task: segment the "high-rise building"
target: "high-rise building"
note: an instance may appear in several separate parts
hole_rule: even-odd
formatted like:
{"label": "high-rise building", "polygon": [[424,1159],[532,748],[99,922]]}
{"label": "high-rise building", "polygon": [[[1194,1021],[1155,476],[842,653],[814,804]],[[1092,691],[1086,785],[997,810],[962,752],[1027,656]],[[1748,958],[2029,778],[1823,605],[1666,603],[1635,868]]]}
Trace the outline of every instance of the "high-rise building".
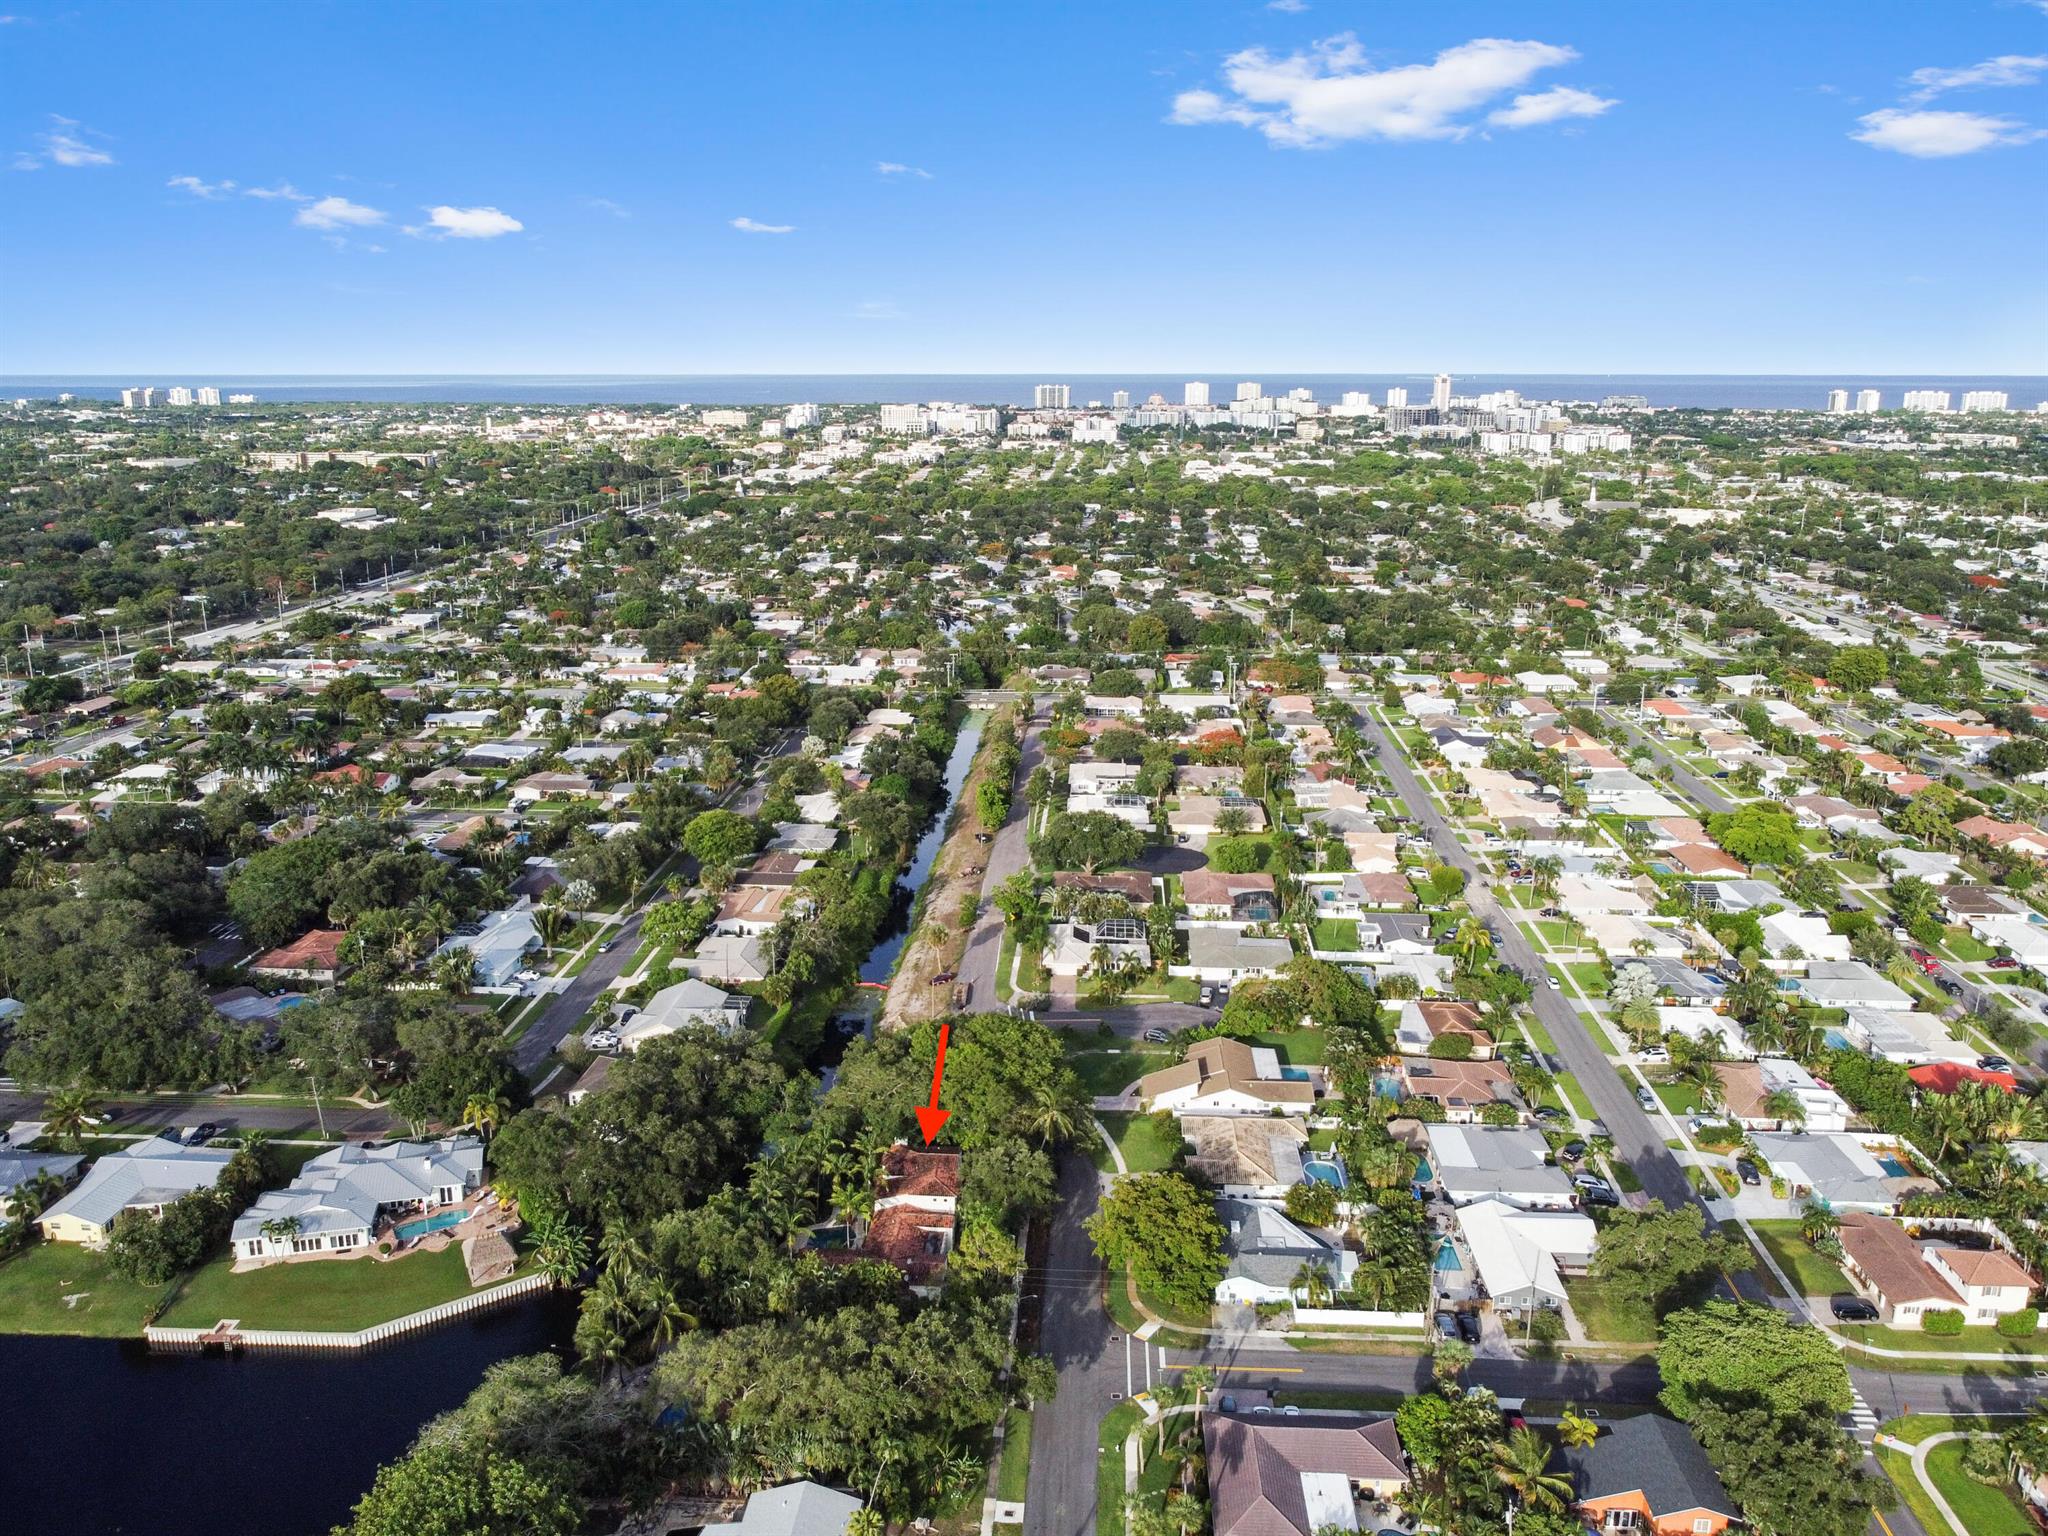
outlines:
{"label": "high-rise building", "polygon": [[1948,391],[1924,389],[1905,392],[1902,403],[1905,410],[1945,413],[1951,409],[1951,396]]}
{"label": "high-rise building", "polygon": [[221,393],[217,387],[209,386],[202,386],[196,390],[196,403],[203,407],[218,407],[221,403]]}
{"label": "high-rise building", "polygon": [[1067,409],[1069,404],[1069,386],[1062,384],[1038,384],[1034,390],[1034,409]]}
{"label": "high-rise building", "polygon": [[185,386],[173,386],[168,390],[167,403],[172,406],[189,407],[194,403],[192,390]]}
{"label": "high-rise building", "polygon": [[1117,390],[1112,392],[1111,403],[1113,409],[1128,409],[1131,404],[1131,393],[1127,390]]}
{"label": "high-rise building", "polygon": [[1184,406],[1189,407],[1208,407],[1211,402],[1210,387],[1208,383],[1190,381],[1184,387]]}
{"label": "high-rise building", "polygon": [[1237,384],[1235,394],[1236,401],[1252,401],[1262,399],[1264,394],[1262,384],[1254,381],[1245,381]]}
{"label": "high-rise building", "polygon": [[1849,392],[1842,388],[1836,388],[1829,391],[1827,403],[1827,414],[1846,414],[1849,408]]}
{"label": "high-rise building", "polygon": [[2009,395],[2003,391],[1984,390],[1967,392],[1962,396],[1961,410],[1967,413],[1984,412],[2006,412],[2009,408]]}
{"label": "high-rise building", "polygon": [[1855,409],[1860,414],[1877,414],[1881,408],[1881,392],[1873,388],[1865,388],[1858,392]]}
{"label": "high-rise building", "polygon": [[156,392],[154,387],[141,387],[139,388],[124,388],[121,392],[121,401],[123,409],[132,410],[153,408],[156,402],[155,398]]}
{"label": "high-rise building", "polygon": [[1370,407],[1372,403],[1370,393],[1363,391],[1346,391],[1342,395],[1340,404],[1346,409],[1356,410]]}
{"label": "high-rise building", "polygon": [[788,431],[795,431],[815,428],[821,424],[821,414],[819,408],[815,403],[795,403],[787,408],[783,421],[783,428]]}
{"label": "high-rise building", "polygon": [[1432,392],[1432,405],[1440,413],[1447,412],[1451,402],[1452,380],[1450,375],[1442,373],[1435,376]]}
{"label": "high-rise building", "polygon": [[1408,404],[1408,390],[1403,387],[1388,388],[1385,405],[1389,410],[1406,408]]}

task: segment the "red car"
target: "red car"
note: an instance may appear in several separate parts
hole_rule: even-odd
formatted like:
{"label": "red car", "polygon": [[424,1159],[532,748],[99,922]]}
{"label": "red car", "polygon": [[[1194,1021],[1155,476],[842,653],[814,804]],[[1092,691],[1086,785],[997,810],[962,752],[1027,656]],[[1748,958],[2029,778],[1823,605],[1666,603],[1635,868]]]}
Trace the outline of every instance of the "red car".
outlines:
{"label": "red car", "polygon": [[1988,969],[2001,971],[2018,969],[2020,964],[2015,958],[2008,956],[2001,956],[1991,959],[1988,963]]}

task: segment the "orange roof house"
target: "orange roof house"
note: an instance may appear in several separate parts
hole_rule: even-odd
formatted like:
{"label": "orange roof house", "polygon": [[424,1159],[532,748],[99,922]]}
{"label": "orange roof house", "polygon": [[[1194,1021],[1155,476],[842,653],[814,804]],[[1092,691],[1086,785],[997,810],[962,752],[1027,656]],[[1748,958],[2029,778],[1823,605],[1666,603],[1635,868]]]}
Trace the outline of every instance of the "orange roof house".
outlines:
{"label": "orange roof house", "polygon": [[1653,1536],[1715,1536],[1738,1518],[1733,1502],[1690,1430],[1677,1422],[1654,1414],[1614,1421],[1589,1446],[1563,1449],[1559,1457],[1573,1486],[1574,1506],[1590,1528],[1602,1533],[1647,1531]]}

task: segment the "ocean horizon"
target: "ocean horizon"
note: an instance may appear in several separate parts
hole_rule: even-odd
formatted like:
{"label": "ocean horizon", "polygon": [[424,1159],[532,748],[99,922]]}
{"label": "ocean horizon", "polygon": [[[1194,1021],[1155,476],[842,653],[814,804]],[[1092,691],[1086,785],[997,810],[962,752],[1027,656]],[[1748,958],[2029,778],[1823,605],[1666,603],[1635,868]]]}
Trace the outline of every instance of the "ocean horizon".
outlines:
{"label": "ocean horizon", "polygon": [[[1189,380],[1208,382],[1216,402],[1231,400],[1240,381],[1257,381],[1271,395],[1308,387],[1319,401],[1334,402],[1346,391],[1367,391],[1380,404],[1389,388],[1407,388],[1416,402],[1426,399],[1433,375],[1426,373],[1281,373],[1246,370],[1158,374],[875,373],[871,374],[372,374],[0,375],[0,396],[50,399],[63,392],[94,400],[117,399],[122,388],[176,384],[252,394],[262,403],[387,403],[487,405],[742,406],[948,401],[974,405],[1029,406],[1039,383],[1065,383],[1075,407],[1110,403],[1114,392],[1125,389],[1140,406],[1154,393],[1177,405]],[[1688,409],[1823,409],[1831,389],[1878,389],[1885,409],[1897,408],[1906,389],[1944,389],[1957,398],[1971,390],[2005,390],[2014,410],[2028,410],[2048,399],[2048,375],[1547,374],[1502,372],[1454,375],[1454,390],[1463,397],[1514,389],[1531,401],[1597,402],[1612,395],[1641,395],[1653,407]]]}

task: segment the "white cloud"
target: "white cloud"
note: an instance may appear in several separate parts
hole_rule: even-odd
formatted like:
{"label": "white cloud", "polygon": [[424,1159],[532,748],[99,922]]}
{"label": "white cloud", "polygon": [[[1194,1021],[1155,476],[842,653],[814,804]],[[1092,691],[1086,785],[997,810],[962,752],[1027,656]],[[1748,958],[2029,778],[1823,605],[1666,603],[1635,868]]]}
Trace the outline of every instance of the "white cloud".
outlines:
{"label": "white cloud", "polygon": [[85,128],[77,120],[51,113],[50,120],[56,126],[37,135],[39,154],[20,153],[15,156],[15,169],[37,169],[44,163],[70,168],[104,167],[115,164],[115,157],[108,151],[87,139],[105,137]]}
{"label": "white cloud", "polygon": [[584,199],[586,206],[609,214],[618,219],[624,220],[632,218],[631,210],[612,200],[601,197],[588,197]]}
{"label": "white cloud", "polygon": [[1618,102],[1574,87],[1558,86],[1542,92],[1516,95],[1509,106],[1490,113],[1487,122],[1498,126],[1516,129],[1547,124],[1573,118],[1586,118],[1601,115]]}
{"label": "white cloud", "polygon": [[1860,117],[1861,129],[1849,136],[1875,148],[1892,151],[1917,158],[1949,158],[1998,147],[2028,143],[2048,135],[2014,119],[1964,112],[1885,108]]}
{"label": "white cloud", "polygon": [[248,187],[242,189],[242,194],[248,197],[266,200],[285,200],[297,203],[312,202],[310,195],[302,193],[288,183],[282,183],[275,187]]}
{"label": "white cloud", "polygon": [[330,195],[308,203],[295,214],[294,223],[298,226],[322,230],[328,230],[375,225],[385,222],[387,215],[382,211],[352,202],[338,195]]}
{"label": "white cloud", "polygon": [[759,222],[749,217],[741,216],[730,220],[731,227],[744,232],[779,235],[794,232],[796,226],[770,224]]}
{"label": "white cloud", "polygon": [[1286,14],[1297,14],[1305,12],[1311,8],[1304,0],[1269,0],[1266,9]]}
{"label": "white cloud", "polygon": [[[1425,140],[1462,138],[1475,126],[1468,115],[1548,69],[1574,61],[1579,56],[1569,47],[1538,42],[1482,38],[1441,51],[1430,63],[1374,68],[1353,34],[1320,40],[1309,50],[1278,58],[1262,48],[1247,49],[1227,57],[1222,71],[1231,94],[1192,89],[1176,96],[1169,121],[1179,124],[1231,123],[1256,129],[1280,147],[1311,147],[1354,139]],[[1590,115],[1586,112],[1552,111],[1554,116]]]}
{"label": "white cloud", "polygon": [[465,239],[493,239],[523,230],[523,222],[491,206],[460,208],[444,204],[428,208],[430,222],[425,226],[407,228],[406,233],[427,237]]}
{"label": "white cloud", "polygon": [[232,179],[210,184],[197,177],[186,175],[171,177],[166,186],[182,189],[201,199],[216,200],[231,194],[238,186]]}
{"label": "white cloud", "polygon": [[1954,68],[1927,67],[1915,71],[1907,79],[1916,88],[1907,99],[1916,102],[1925,102],[1946,91],[1958,89],[2032,86],[2048,68],[2048,56],[2003,55],[1969,66]]}
{"label": "white cloud", "polygon": [[879,161],[876,165],[876,171],[883,176],[907,176],[927,180],[933,179],[932,173],[924,169],[893,161]]}
{"label": "white cloud", "polygon": [[859,303],[853,312],[853,317],[866,320],[892,320],[904,318],[903,311],[894,300],[869,300]]}

